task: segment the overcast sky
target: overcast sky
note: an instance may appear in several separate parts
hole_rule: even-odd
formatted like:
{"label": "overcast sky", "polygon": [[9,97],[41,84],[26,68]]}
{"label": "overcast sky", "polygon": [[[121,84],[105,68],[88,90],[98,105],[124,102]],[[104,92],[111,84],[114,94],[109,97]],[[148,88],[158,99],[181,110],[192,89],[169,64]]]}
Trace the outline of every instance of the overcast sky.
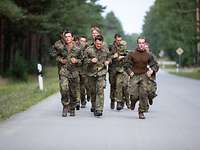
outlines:
{"label": "overcast sky", "polygon": [[122,25],[125,32],[130,34],[133,33],[141,33],[142,31],[142,26],[144,22],[144,18],[145,14],[150,8],[154,3],[155,0],[101,0],[97,3],[99,3],[104,6],[108,6],[107,7],[104,14],[103,13],[104,17],[106,13],[112,11],[114,12],[117,17],[121,22]]}

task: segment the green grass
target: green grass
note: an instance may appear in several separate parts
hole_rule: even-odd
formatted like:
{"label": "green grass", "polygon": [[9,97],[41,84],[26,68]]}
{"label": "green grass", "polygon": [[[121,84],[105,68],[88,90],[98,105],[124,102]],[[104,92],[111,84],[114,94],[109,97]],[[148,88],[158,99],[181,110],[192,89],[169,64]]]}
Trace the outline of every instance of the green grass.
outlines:
{"label": "green grass", "polygon": [[178,72],[175,71],[177,70],[174,70],[172,71],[173,70],[169,71],[169,72],[176,75],[181,76],[182,76],[194,79],[200,80],[200,68],[194,68],[192,69],[185,69],[181,70]]}
{"label": "green grass", "polygon": [[39,90],[37,80],[37,76],[33,77],[29,77],[28,81],[26,82],[9,80],[5,83],[2,85],[0,85],[0,120],[3,120],[18,112],[19,112],[23,111],[47,97],[51,95],[59,90],[59,85],[57,72],[57,68],[55,67],[47,67],[45,72],[46,72],[43,78],[44,82],[44,90],[42,91]]}

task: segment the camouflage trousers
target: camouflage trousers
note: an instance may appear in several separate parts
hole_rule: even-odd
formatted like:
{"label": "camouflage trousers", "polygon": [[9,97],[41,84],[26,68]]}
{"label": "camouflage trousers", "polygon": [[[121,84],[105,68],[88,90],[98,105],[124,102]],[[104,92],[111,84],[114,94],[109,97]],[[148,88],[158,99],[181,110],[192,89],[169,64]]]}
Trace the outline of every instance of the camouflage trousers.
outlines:
{"label": "camouflage trousers", "polygon": [[116,98],[115,96],[117,102],[123,102],[128,101],[129,97],[128,99],[129,94],[127,90],[128,90],[128,75],[124,72],[120,72],[116,73],[116,85],[115,94]]}
{"label": "camouflage trousers", "polygon": [[151,99],[155,98],[157,95],[156,93],[157,89],[157,84],[155,80],[151,79],[148,80],[148,83],[149,87],[148,85],[148,90],[149,94],[148,92],[148,98]]}
{"label": "camouflage trousers", "polygon": [[104,102],[104,88],[105,80],[106,76],[102,76],[98,77],[90,76],[92,77],[88,77],[89,81],[88,83],[90,88],[91,100],[92,108],[93,108],[97,111],[103,112]]}
{"label": "camouflage trousers", "polygon": [[139,103],[138,112],[145,112],[147,109],[148,105],[148,101],[149,85],[149,78],[144,74],[140,75],[134,75],[134,76],[130,78],[130,85],[129,89],[130,99],[132,103],[136,103],[139,99]]}
{"label": "camouflage trousers", "polygon": [[74,110],[76,105],[79,100],[80,102],[80,96],[79,96],[80,91],[80,87],[79,84],[80,86],[79,79],[80,81],[79,77],[73,78],[69,78],[65,76],[60,75],[59,77],[59,81],[61,97],[61,101],[63,105],[64,106],[68,106],[70,110]]}
{"label": "camouflage trousers", "polygon": [[115,102],[115,98],[116,88],[116,73],[110,72],[109,71],[109,76],[110,90],[110,98],[112,102]]}
{"label": "camouflage trousers", "polygon": [[90,96],[89,91],[88,81],[88,77],[85,75],[80,75],[80,94],[81,104],[84,105],[86,104],[86,97],[87,95],[87,100]]}

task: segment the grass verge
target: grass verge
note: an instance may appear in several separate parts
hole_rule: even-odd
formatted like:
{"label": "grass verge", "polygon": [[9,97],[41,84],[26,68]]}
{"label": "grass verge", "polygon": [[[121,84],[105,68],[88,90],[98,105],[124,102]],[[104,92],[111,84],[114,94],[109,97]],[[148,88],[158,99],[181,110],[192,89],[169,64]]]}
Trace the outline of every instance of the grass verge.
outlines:
{"label": "grass verge", "polygon": [[2,85],[0,85],[0,121],[8,118],[15,113],[23,111],[47,97],[53,94],[59,90],[59,85],[57,72],[57,68],[55,67],[47,67],[45,70],[45,74],[43,78],[44,82],[44,90],[42,91],[39,90],[37,80],[37,76],[33,77],[29,77],[28,81],[24,82],[9,80],[6,79],[6,82],[2,82]]}
{"label": "grass verge", "polygon": [[170,70],[169,73],[174,74],[180,76],[186,77],[194,79],[200,80],[200,68],[192,68],[188,69],[182,69],[178,72],[176,72],[175,68],[174,70]]}

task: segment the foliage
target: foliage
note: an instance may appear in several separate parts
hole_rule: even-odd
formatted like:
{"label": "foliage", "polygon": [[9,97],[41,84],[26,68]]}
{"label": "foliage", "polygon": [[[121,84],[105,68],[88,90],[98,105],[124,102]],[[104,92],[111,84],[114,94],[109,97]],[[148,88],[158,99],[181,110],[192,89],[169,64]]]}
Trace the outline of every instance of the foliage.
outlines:
{"label": "foliage", "polygon": [[183,60],[183,65],[187,65],[194,64],[195,52],[196,45],[195,32],[195,1],[181,0],[168,0],[170,1],[162,0],[156,0],[155,3],[147,14],[145,18],[145,22],[143,26],[143,35],[145,36],[149,39],[152,48],[157,55],[159,54],[160,50],[164,50],[165,52],[171,59],[175,60],[178,58],[176,53],[175,52],[176,49],[180,47],[184,49]]}
{"label": "foliage", "polygon": [[23,57],[18,53],[17,52],[15,59],[13,67],[9,72],[11,76],[16,77],[14,78],[22,80],[26,81],[28,76],[28,68],[27,63]]}

